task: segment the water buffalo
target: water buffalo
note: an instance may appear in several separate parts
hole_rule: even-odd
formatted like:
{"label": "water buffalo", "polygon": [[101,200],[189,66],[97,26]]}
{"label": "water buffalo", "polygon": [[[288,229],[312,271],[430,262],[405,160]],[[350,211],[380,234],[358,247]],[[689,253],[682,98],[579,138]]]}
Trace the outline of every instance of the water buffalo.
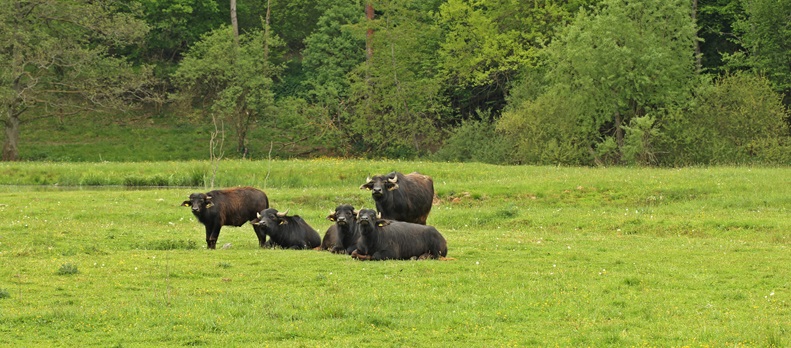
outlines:
{"label": "water buffalo", "polygon": [[349,254],[356,249],[358,239],[360,234],[357,228],[356,217],[357,213],[351,205],[339,205],[326,219],[335,222],[328,230],[322,243],[322,250],[330,250],[334,253]]}
{"label": "water buffalo", "polygon": [[335,246],[337,242],[338,237],[337,228],[336,224],[332,224],[327,230],[324,235],[322,239],[322,244],[321,242],[320,250],[328,250],[332,251]]}
{"label": "water buffalo", "polygon": [[[240,187],[221,190],[214,190],[207,193],[194,193],[189,196],[189,200],[183,201],[182,206],[191,207],[192,212],[205,227],[207,248],[215,250],[218,237],[222,226],[240,226],[247,222],[255,219],[258,212],[269,207],[269,203],[266,194],[260,190],[250,187]],[[259,241],[259,245],[264,246],[265,236],[259,235],[256,231]]]}
{"label": "water buffalo", "polygon": [[319,247],[321,243],[321,239],[317,231],[307,224],[299,215],[287,216],[288,211],[279,213],[276,209],[270,208],[262,211],[258,214],[256,219],[251,222],[257,230],[257,233],[269,236],[269,240],[266,244],[270,246],[294,249],[311,249]]}
{"label": "water buffalo", "polygon": [[352,252],[352,257],[361,260],[383,260],[394,259],[403,260],[415,258],[421,259],[426,258],[437,259],[447,257],[447,243],[445,239],[434,227],[425,225],[382,219],[380,214],[371,209],[360,209],[357,218],[357,223],[361,235],[356,250]]}
{"label": "water buffalo", "polygon": [[359,189],[369,189],[375,202],[377,211],[381,212],[384,219],[388,219],[421,224],[425,225],[432,206],[434,195],[434,189],[431,177],[414,172],[406,175],[398,172],[392,172],[386,175],[378,175],[368,178],[365,184],[361,185]]}

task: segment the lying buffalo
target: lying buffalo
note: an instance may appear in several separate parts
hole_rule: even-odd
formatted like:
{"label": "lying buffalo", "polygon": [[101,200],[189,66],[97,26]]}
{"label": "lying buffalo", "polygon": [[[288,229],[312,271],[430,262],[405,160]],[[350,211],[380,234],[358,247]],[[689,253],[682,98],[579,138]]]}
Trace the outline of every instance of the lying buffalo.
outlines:
{"label": "lying buffalo", "polygon": [[392,172],[386,175],[379,175],[368,178],[365,184],[361,185],[359,189],[369,189],[375,202],[377,211],[381,212],[384,219],[388,219],[416,223],[425,225],[432,206],[434,194],[433,182],[431,177],[414,172],[406,175],[398,172]]}
{"label": "lying buffalo", "polygon": [[320,246],[320,250],[328,250],[332,251],[336,244],[338,239],[337,232],[337,226],[333,223],[327,230],[322,238],[322,242]]}
{"label": "lying buffalo", "polygon": [[329,227],[322,243],[322,250],[329,250],[334,253],[351,254],[356,248],[360,233],[357,228],[356,217],[357,213],[351,205],[340,205],[326,218],[336,223]]}
{"label": "lying buffalo", "polygon": [[263,210],[259,213],[256,219],[251,222],[259,235],[269,235],[269,240],[267,246],[295,249],[311,249],[319,247],[321,243],[320,237],[316,230],[309,226],[299,215],[288,216],[287,211],[282,213],[272,208]]}
{"label": "lying buffalo", "polygon": [[383,260],[394,259],[403,260],[415,258],[421,259],[426,258],[437,259],[447,257],[447,243],[444,237],[432,226],[382,219],[380,214],[371,209],[363,209],[358,212],[357,223],[361,234],[356,249],[351,256],[360,260]]}
{"label": "lying buffalo", "polygon": [[[222,190],[214,190],[207,193],[194,193],[189,196],[189,200],[182,202],[183,206],[191,207],[192,212],[205,227],[207,247],[209,249],[215,249],[221,226],[240,226],[247,222],[255,219],[258,212],[269,207],[269,203],[266,194],[260,190],[250,187],[240,187]],[[265,236],[261,235],[256,232],[259,240],[259,245],[264,246]]]}

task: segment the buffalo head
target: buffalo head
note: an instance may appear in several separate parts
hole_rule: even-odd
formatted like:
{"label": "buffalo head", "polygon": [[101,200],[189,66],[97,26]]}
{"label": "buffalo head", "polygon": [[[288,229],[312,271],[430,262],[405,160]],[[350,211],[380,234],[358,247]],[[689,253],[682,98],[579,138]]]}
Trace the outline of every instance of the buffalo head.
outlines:
{"label": "buffalo head", "polygon": [[363,228],[362,231],[364,233],[374,230],[376,226],[381,227],[385,226],[389,224],[389,220],[382,219],[381,213],[376,211],[372,209],[362,209],[357,213],[357,218],[358,224],[366,226],[367,224],[368,228]]}
{"label": "buffalo head", "polygon": [[395,190],[399,188],[398,183],[398,177],[395,173],[391,173],[387,175],[377,175],[372,178],[368,177],[365,184],[361,185],[359,189],[366,189],[372,191],[372,195],[375,199],[384,195],[385,191],[391,191]]}
{"label": "buffalo head", "polygon": [[212,208],[213,204],[211,200],[212,197],[203,193],[194,193],[189,196],[189,200],[184,201],[181,206],[191,207],[192,213],[197,213],[204,209]]}
{"label": "buffalo head", "polygon": [[269,208],[257,213],[257,218],[250,222],[255,226],[262,226],[270,228],[283,224],[287,224],[287,220],[284,218],[287,216],[288,210],[284,212],[279,212],[273,208]]}
{"label": "buffalo head", "polygon": [[357,218],[356,217],[357,213],[351,205],[339,205],[336,209],[327,216],[327,219],[340,225],[345,225]]}

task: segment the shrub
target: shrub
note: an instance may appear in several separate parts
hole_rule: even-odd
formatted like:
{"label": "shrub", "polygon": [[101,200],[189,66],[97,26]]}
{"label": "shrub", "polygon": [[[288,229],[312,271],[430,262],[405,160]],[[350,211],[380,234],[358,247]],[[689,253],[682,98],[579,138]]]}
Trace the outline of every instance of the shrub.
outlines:
{"label": "shrub", "polygon": [[147,242],[145,245],[140,245],[137,247],[141,249],[154,250],[178,250],[176,249],[190,250],[197,249],[197,243],[193,240],[169,240],[160,240]]}
{"label": "shrub", "polygon": [[78,274],[79,272],[77,266],[69,263],[66,263],[62,265],[61,266],[56,273],[58,275],[69,275]]}
{"label": "shrub", "polygon": [[765,78],[747,73],[738,73],[726,76],[713,83],[705,83],[698,89],[696,98],[692,100],[689,112],[674,115],[667,120],[668,149],[670,154],[666,160],[678,165],[699,164],[727,164],[760,163],[789,164],[787,156],[783,152],[788,146],[788,128],[784,120],[787,114],[779,94],[775,93]]}
{"label": "shrub", "polygon": [[434,154],[435,159],[443,161],[452,161],[465,162],[470,161],[496,164],[509,163],[511,158],[510,152],[513,147],[509,145],[507,140],[500,133],[496,132],[494,124],[484,121],[469,121],[456,128],[440,150]]}
{"label": "shrub", "polygon": [[655,125],[656,121],[654,117],[646,116],[633,118],[628,126],[624,127],[626,131],[623,150],[623,160],[627,163],[642,165],[651,165],[656,164],[657,159],[655,143],[660,135],[660,129]]}
{"label": "shrub", "polygon": [[8,290],[4,288],[0,289],[0,299],[10,298],[11,295],[10,294]]}

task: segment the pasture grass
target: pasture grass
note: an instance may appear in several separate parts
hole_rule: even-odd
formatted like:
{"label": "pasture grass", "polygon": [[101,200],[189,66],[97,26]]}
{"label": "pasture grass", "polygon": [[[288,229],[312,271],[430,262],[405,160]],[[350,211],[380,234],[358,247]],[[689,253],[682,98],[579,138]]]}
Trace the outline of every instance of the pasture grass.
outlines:
{"label": "pasture grass", "polygon": [[[358,189],[368,174],[417,170],[433,177],[438,198],[428,219],[448,239],[450,260],[363,262],[325,252],[260,249],[251,226],[224,227],[217,245],[231,243],[230,249],[205,250],[204,229],[180,203],[190,194],[206,188],[172,187],[129,189],[123,185],[127,177],[206,175],[207,162],[95,163],[0,163],[0,184],[46,186],[0,186],[0,346],[354,346],[443,346],[459,344],[474,346],[744,346],[779,347],[791,345],[791,218],[791,171],[786,168],[566,168],[446,163],[320,159],[270,162],[221,161],[218,186],[250,185],[266,189],[273,207],[299,214],[322,234],[331,224],[324,217],[340,203],[373,208],[369,193]],[[89,176],[112,187],[66,187]],[[77,272],[60,275],[65,265]]]}

